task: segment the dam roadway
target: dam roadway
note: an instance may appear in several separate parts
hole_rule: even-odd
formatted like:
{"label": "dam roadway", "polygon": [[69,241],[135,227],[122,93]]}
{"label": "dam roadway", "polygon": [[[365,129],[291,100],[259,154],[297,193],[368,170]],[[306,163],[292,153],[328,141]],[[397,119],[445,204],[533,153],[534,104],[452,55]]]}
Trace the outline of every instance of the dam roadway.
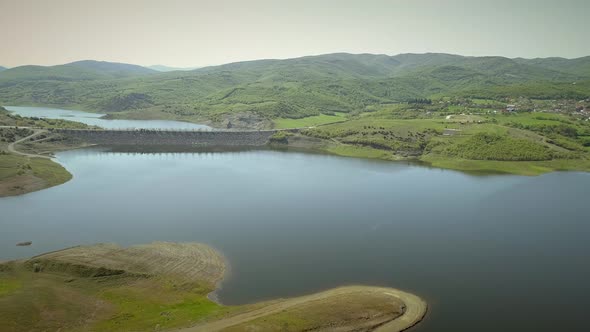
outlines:
{"label": "dam roadway", "polygon": [[134,130],[106,129],[49,129],[50,132],[56,133],[92,144],[107,145],[181,145],[211,147],[220,147],[225,146],[229,147],[246,146],[263,146],[269,143],[270,138],[279,131],[298,132],[300,129],[253,130],[215,130],[211,131],[189,130],[163,130],[141,129]]}

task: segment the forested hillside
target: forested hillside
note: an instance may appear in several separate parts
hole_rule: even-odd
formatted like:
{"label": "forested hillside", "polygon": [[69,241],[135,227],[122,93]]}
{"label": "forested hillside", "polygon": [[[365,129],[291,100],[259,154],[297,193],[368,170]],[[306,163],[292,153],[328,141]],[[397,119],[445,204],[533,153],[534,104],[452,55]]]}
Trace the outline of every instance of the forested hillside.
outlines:
{"label": "forested hillside", "polygon": [[26,66],[9,69],[0,73],[0,102],[5,105],[44,105],[105,112],[120,112],[113,116],[143,118],[170,118],[196,121],[205,119],[218,121],[232,114],[254,114],[263,118],[298,118],[323,114],[362,112],[371,107],[412,100],[452,96],[486,98],[526,97],[536,99],[587,98],[590,94],[590,58],[569,59],[511,59],[500,57],[467,57],[445,54],[404,54],[396,56],[340,53],[283,60],[264,60],[234,63],[188,71],[159,72],[139,66],[91,61],[83,61],[52,67]]}

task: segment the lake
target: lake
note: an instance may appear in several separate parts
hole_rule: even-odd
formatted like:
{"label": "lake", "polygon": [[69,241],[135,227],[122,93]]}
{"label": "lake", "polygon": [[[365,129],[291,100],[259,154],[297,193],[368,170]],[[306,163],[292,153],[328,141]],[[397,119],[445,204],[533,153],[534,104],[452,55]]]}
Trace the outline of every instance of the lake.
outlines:
{"label": "lake", "polygon": [[[590,173],[556,173],[535,177],[503,176],[479,176],[406,164],[277,151],[255,151],[212,153],[138,153],[112,152],[107,148],[96,147],[57,153],[57,159],[74,175],[73,180],[63,185],[22,196],[0,199],[0,259],[18,258],[75,245],[108,242],[128,245],[153,241],[196,241],[210,244],[224,253],[231,265],[231,271],[218,295],[225,304],[238,304],[280,297],[294,296],[347,284],[363,284],[389,286],[411,291],[426,299],[431,307],[427,318],[415,331],[586,331],[589,266],[590,236]],[[33,241],[32,247],[15,247],[20,241]]]}
{"label": "lake", "polygon": [[33,117],[68,120],[109,129],[181,129],[186,130],[190,129],[195,130],[211,130],[211,127],[204,125],[178,121],[156,120],[123,120],[117,119],[113,120],[101,118],[106,114],[84,112],[73,110],[68,110],[40,107],[26,107],[4,106],[5,109],[15,114],[25,117]]}

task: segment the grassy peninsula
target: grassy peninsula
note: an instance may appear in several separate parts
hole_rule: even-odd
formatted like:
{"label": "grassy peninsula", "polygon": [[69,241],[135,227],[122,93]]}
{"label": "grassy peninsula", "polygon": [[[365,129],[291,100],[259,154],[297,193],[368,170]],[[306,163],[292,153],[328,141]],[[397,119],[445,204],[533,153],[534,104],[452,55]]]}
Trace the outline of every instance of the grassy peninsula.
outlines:
{"label": "grassy peninsula", "polygon": [[76,147],[84,144],[65,137],[44,131],[45,128],[86,128],[85,124],[60,120],[23,118],[9,113],[4,108],[0,107],[0,197],[18,195],[47,188],[61,184],[70,180],[72,176],[65,168],[48,158],[52,152]]}
{"label": "grassy peninsula", "polygon": [[70,180],[72,176],[67,170],[60,165],[48,159],[40,158],[32,158],[0,152],[0,197],[17,195],[52,187],[66,182]]}
{"label": "grassy peninsula", "polygon": [[151,330],[212,331],[292,331],[311,330],[370,331],[383,327],[390,331],[401,331],[419,322],[426,313],[426,304],[418,297],[395,289],[363,286],[343,287],[305,296],[239,306],[224,306],[210,300],[208,294],[214,290],[225,274],[226,262],[221,254],[209,246],[195,243],[157,243],[124,248],[111,244],[75,247],[41,255],[25,260],[13,261],[0,264],[0,323],[5,331],[51,330],[74,331],[142,331]]}

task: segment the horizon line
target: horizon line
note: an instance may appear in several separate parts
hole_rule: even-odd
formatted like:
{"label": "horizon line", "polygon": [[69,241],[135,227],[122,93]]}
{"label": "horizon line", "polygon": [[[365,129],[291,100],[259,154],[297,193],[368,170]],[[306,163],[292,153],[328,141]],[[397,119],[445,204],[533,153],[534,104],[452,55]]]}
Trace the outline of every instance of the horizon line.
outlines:
{"label": "horizon line", "polygon": [[24,64],[12,67],[3,66],[0,61],[0,66],[9,69],[13,69],[21,67],[33,66],[38,67],[50,67],[68,65],[80,62],[89,61],[107,63],[133,65],[143,67],[158,72],[160,71],[150,68],[158,66],[173,68],[177,71],[187,71],[199,69],[247,62],[266,61],[275,61],[290,60],[311,57],[315,57],[331,55],[363,55],[382,56],[393,57],[405,55],[443,55],[458,56],[468,58],[501,58],[513,60],[518,59],[530,60],[543,59],[556,59],[575,60],[590,57],[590,55],[569,58],[561,56],[535,57],[511,57],[499,55],[465,55],[456,53],[438,52],[409,52],[393,54],[364,52],[360,53],[348,52],[343,51],[336,52],[313,54],[280,58],[266,58],[248,59],[236,61],[215,64],[182,66],[163,64],[161,63],[145,65],[131,62],[126,62],[115,60],[83,59],[76,60],[64,63],[59,63],[46,65],[34,64]]}

